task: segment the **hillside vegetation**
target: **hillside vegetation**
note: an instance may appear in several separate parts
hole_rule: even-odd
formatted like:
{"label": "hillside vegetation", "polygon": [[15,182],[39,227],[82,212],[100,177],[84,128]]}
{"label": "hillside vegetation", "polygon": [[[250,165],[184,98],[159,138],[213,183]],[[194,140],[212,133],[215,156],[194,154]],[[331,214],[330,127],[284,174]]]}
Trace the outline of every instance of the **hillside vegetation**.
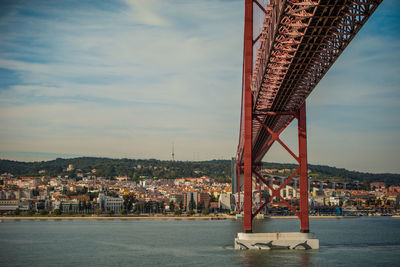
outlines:
{"label": "hillside vegetation", "polygon": [[[217,179],[219,181],[230,181],[231,169],[231,160],[191,161],[163,161],[155,159],[119,159],[86,157],[66,159],[59,158],[55,160],[38,162],[23,162],[7,160],[0,160],[0,173],[7,172],[17,176],[40,176],[44,175],[48,176],[67,175],[71,177],[76,177],[78,173],[88,174],[95,169],[95,176],[102,177],[128,176],[135,180],[142,178],[152,177],[161,178],[200,177],[204,175]],[[309,164],[309,169],[312,171],[311,176],[317,179],[346,180],[357,180],[361,182],[383,181],[390,185],[400,185],[400,174],[385,173],[377,174],[352,171],[341,168]],[[294,164],[272,163],[265,162],[263,166],[270,169],[292,169],[298,166]],[[74,171],[65,171],[69,164],[73,165]],[[46,171],[38,175],[41,170]]]}

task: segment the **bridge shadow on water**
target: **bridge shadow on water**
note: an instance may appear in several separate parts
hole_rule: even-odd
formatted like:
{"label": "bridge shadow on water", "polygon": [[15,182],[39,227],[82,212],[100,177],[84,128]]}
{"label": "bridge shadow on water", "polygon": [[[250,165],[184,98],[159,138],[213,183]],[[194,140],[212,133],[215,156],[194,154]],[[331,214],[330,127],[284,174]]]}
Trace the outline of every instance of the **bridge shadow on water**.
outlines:
{"label": "bridge shadow on water", "polygon": [[265,250],[251,250],[247,251],[240,251],[239,260],[241,266],[313,266],[312,261],[313,254],[319,253],[316,251],[304,251],[282,250],[277,250],[273,251]]}

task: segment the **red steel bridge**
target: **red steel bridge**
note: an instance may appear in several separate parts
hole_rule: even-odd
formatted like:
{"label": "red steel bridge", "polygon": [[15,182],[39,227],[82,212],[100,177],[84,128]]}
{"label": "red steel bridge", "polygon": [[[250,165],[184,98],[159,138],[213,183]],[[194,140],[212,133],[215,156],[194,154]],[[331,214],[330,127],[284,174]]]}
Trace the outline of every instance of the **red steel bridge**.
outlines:
{"label": "red steel bridge", "polygon": [[[383,0],[245,0],[244,42],[240,133],[236,159],[238,191],[245,191],[241,200],[238,193],[239,210],[243,200],[244,232],[252,232],[252,219],[269,203],[275,198],[279,198],[300,220],[300,232],[309,233],[307,159],[306,106],[306,99],[315,87]],[[263,158],[276,141],[298,162],[298,169],[292,174],[275,190],[260,173]],[[298,155],[283,143],[279,136],[293,120],[298,120]],[[294,207],[281,196],[280,192],[295,176],[299,176],[300,204]],[[260,192],[262,183],[273,192],[264,203],[260,203],[258,207],[252,204],[252,190],[258,186]],[[243,184],[240,182],[243,175]]]}

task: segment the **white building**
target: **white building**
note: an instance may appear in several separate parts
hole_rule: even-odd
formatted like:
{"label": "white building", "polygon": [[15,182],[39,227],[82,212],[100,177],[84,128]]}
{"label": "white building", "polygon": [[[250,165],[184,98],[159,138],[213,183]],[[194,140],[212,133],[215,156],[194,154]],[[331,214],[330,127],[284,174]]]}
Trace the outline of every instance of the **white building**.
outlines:
{"label": "white building", "polygon": [[106,196],[105,197],[104,193],[100,193],[98,199],[99,206],[102,211],[113,211],[114,213],[118,213],[121,211],[123,204],[123,199],[120,197],[116,197],[118,198]]}
{"label": "white building", "polygon": [[235,203],[231,203],[232,199],[232,194],[230,193],[221,193],[219,196],[219,209],[222,210],[232,210],[232,204],[235,205],[236,205]]}
{"label": "white building", "polygon": [[341,205],[340,204],[340,197],[336,196],[331,196],[330,195],[329,200],[330,205],[337,206]]}

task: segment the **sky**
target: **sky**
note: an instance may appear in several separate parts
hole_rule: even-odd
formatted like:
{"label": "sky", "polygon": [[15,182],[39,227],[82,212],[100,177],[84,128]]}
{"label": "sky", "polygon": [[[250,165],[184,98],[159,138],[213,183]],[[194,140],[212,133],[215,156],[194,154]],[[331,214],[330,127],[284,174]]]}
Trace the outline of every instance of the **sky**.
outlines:
{"label": "sky", "polygon": [[[18,160],[46,160],[58,157],[87,156],[170,159],[173,143],[176,160],[230,159],[236,153],[240,121],[240,103],[241,87],[244,2],[237,0],[177,0],[65,1],[10,1],[0,0],[0,158]],[[385,0],[323,79],[307,100],[308,163],[341,167],[353,170],[376,172],[400,172],[400,64],[400,1]],[[292,158],[275,144],[263,160],[275,162],[293,162]],[[296,127],[294,123],[281,137],[294,151],[297,147]]]}

